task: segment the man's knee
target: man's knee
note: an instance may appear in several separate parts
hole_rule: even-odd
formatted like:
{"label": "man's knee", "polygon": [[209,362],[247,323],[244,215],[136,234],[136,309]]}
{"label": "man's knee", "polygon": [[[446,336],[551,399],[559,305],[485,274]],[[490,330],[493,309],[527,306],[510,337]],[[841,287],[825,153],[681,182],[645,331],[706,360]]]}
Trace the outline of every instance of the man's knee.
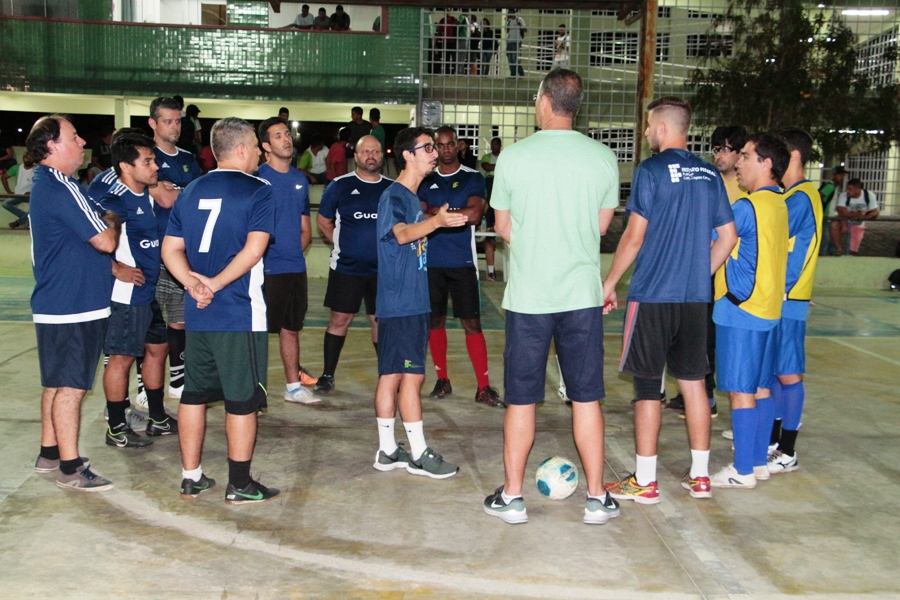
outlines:
{"label": "man's knee", "polygon": [[466,335],[471,335],[480,334],[482,331],[480,318],[474,318],[472,319],[461,319],[460,321],[465,331]]}
{"label": "man's knee", "polygon": [[430,329],[434,330],[437,329],[441,329],[445,328],[446,320],[446,315],[432,315],[430,323]]}

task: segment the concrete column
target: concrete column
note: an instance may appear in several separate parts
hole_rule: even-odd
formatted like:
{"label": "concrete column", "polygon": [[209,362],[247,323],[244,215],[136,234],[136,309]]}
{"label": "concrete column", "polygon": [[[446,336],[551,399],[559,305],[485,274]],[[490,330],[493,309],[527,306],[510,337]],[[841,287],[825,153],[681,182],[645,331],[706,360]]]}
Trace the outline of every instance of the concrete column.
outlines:
{"label": "concrete column", "polygon": [[130,127],[131,123],[130,100],[123,98],[116,98],[114,106],[115,127],[118,129],[125,127]]}

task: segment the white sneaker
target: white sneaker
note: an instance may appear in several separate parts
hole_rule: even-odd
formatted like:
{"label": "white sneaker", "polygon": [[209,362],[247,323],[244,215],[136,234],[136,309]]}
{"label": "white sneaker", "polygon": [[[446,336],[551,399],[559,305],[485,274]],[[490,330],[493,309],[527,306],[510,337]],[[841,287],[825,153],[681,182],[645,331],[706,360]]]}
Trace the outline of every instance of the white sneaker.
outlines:
{"label": "white sneaker", "polygon": [[136,396],[135,400],[133,405],[144,409],[148,409],[148,400],[147,395],[145,390],[141,390]]}
{"label": "white sneaker", "polygon": [[710,477],[710,483],[713,488],[753,489],[756,485],[756,478],[754,474],[744,475],[739,474],[732,463]]}
{"label": "white sneaker", "polygon": [[799,469],[797,454],[791,455],[786,455],[780,451],[776,451],[769,456],[769,461],[767,467],[770,473],[774,474],[791,472]]}
{"label": "white sneaker", "polygon": [[734,438],[733,429],[729,429],[722,432],[722,437],[729,440],[733,440]]}
{"label": "white sneaker", "polygon": [[754,475],[757,481],[767,481],[770,477],[770,473],[768,467],[764,465],[762,466],[754,466]]}
{"label": "white sneaker", "polygon": [[175,399],[181,399],[184,387],[183,385],[175,387],[170,385],[168,388],[168,397]]}
{"label": "white sneaker", "polygon": [[314,396],[312,392],[300,385],[300,388],[292,392],[285,391],[284,400],[288,402],[303,404],[308,405],[317,403],[321,401],[319,397]]}

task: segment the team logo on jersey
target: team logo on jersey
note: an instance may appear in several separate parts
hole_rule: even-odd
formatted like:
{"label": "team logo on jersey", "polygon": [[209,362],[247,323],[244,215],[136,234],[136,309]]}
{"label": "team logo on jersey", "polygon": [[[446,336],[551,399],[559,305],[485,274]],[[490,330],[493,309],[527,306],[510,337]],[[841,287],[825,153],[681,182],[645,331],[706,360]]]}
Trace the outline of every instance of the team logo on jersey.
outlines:
{"label": "team logo on jersey", "polygon": [[160,243],[159,240],[142,240],[138,243],[140,247],[146,249],[159,247]]}
{"label": "team logo on jersey", "polygon": [[170,168],[170,166],[164,161],[160,168]]}
{"label": "team logo on jersey", "polygon": [[456,189],[459,185],[459,183],[458,181],[454,181],[452,184],[452,189]]}
{"label": "team logo on jersey", "polygon": [[189,170],[188,165],[183,165],[183,170],[186,174]]}
{"label": "team logo on jersey", "polygon": [[682,180],[681,166],[677,164],[670,164],[668,166],[670,177],[672,183],[678,183]]}
{"label": "team logo on jersey", "polygon": [[360,195],[360,192],[356,189],[354,189],[351,193],[351,195]]}
{"label": "team logo on jersey", "polygon": [[145,212],[141,209],[143,208],[138,207],[136,213],[138,215],[143,215],[144,213]]}
{"label": "team logo on jersey", "polygon": [[295,189],[299,190],[302,189],[303,186],[300,184],[296,184],[295,187]]}
{"label": "team logo on jersey", "polygon": [[439,189],[439,186],[435,183],[428,189]]}

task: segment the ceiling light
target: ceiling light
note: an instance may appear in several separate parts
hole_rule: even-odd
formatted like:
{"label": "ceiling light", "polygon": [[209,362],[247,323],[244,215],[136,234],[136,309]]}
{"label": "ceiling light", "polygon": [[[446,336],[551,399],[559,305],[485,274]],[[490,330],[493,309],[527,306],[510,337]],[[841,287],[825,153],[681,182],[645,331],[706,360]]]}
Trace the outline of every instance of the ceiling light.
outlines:
{"label": "ceiling light", "polygon": [[842,11],[842,15],[853,16],[886,16],[890,14],[890,11],[885,9],[849,9]]}

